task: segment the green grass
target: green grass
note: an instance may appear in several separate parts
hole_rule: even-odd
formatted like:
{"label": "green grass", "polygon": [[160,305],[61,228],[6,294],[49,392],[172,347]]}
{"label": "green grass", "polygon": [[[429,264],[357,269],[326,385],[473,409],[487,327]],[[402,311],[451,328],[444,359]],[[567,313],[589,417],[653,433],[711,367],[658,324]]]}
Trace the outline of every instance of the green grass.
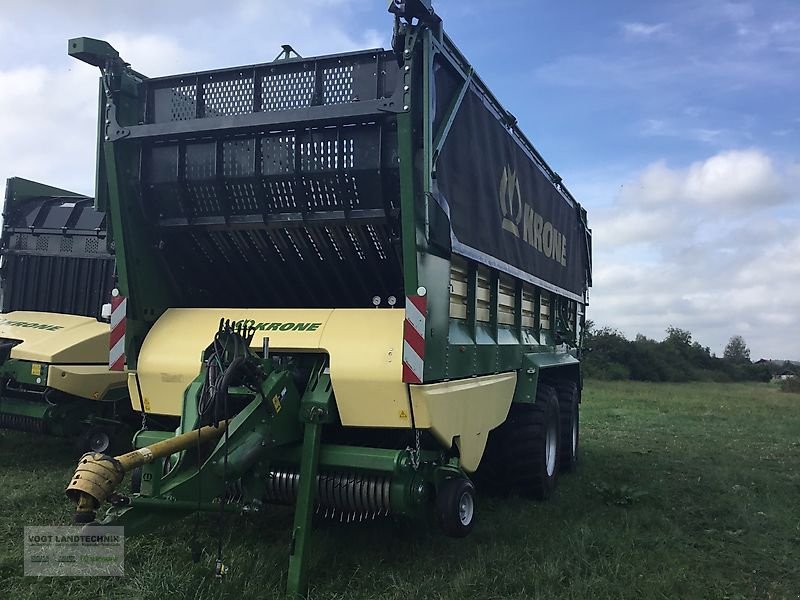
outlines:
{"label": "green grass", "polygon": [[[549,598],[800,598],[800,395],[781,393],[767,384],[655,384],[588,381],[582,406],[582,462],[578,473],[562,477],[553,499],[543,504],[516,498],[481,498],[474,532],[465,540],[453,540],[405,523],[325,524],[315,531],[310,597],[331,599],[388,598]],[[195,525],[190,519],[158,534],[127,541],[125,578],[34,578],[22,576],[22,526],[69,523],[71,508],[61,493],[77,458],[63,441],[0,432],[0,596],[18,600],[38,598],[203,599],[280,597],[284,584],[291,512],[278,509],[260,517],[229,518],[223,550],[231,575],[221,584],[212,575],[217,529],[215,519],[203,518],[198,532],[208,551],[198,564],[192,563],[187,547]]]}

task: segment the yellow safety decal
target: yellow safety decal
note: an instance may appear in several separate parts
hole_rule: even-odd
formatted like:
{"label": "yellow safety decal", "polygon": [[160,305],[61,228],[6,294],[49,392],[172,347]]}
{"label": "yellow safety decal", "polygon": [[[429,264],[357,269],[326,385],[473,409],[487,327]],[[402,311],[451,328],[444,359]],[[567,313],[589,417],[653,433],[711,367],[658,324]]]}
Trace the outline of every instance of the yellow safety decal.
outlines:
{"label": "yellow safety decal", "polygon": [[31,375],[36,376],[41,376],[41,370],[42,365],[40,364],[35,363],[31,365]]}
{"label": "yellow safety decal", "polygon": [[279,396],[277,395],[272,398],[272,402],[276,413],[279,413],[282,407]]}
{"label": "yellow safety decal", "polygon": [[400,410],[399,413],[399,418],[404,420],[408,419],[408,416],[406,411],[404,410]]}

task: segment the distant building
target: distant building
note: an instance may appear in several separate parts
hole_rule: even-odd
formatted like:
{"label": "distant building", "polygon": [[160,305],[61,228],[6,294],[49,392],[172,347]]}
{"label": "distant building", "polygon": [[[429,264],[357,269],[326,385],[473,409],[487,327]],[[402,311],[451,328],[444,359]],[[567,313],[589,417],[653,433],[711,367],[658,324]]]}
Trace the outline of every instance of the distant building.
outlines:
{"label": "distant building", "polygon": [[754,363],[758,365],[767,365],[772,375],[772,382],[783,381],[800,377],[800,361],[778,360],[771,360],[762,358]]}

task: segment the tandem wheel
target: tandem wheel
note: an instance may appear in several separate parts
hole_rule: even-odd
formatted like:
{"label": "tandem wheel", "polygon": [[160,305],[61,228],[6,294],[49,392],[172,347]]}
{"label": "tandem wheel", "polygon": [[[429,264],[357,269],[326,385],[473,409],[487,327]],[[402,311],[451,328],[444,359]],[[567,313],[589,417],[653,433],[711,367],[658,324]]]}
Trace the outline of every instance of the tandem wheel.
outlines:
{"label": "tandem wheel", "polygon": [[436,499],[436,510],[440,525],[444,533],[449,536],[459,538],[464,537],[470,533],[474,524],[476,505],[476,499],[475,488],[471,481],[457,477],[446,480],[440,485]]}

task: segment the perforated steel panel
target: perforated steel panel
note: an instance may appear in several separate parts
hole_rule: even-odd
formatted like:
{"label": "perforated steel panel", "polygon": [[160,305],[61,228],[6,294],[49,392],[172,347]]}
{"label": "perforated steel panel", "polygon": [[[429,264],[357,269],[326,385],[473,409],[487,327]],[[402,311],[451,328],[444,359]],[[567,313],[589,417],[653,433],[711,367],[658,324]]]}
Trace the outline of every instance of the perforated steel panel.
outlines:
{"label": "perforated steel panel", "polygon": [[353,65],[340,65],[323,69],[323,99],[325,105],[334,104],[345,103],[353,101]]}
{"label": "perforated steel panel", "polygon": [[254,88],[252,75],[241,74],[240,76],[230,79],[214,80],[212,75],[210,80],[202,83],[204,111],[206,116],[223,116],[245,114],[252,112],[253,108],[253,98]]}
{"label": "perforated steel panel", "polygon": [[[394,94],[398,68],[392,53],[364,52],[311,59],[279,61],[268,64],[146,81],[148,104],[145,121],[154,124],[196,119],[196,123],[178,127],[153,128],[142,138],[140,202],[154,227],[174,286],[190,306],[332,306],[351,307],[370,306],[373,295],[403,297],[403,275],[400,257],[399,184],[395,114],[382,111],[382,100]],[[279,113],[275,119],[251,119],[248,115],[261,112]],[[341,105],[371,100],[360,108],[343,109]],[[226,117],[224,122],[209,124],[200,119]],[[325,118],[313,120],[312,112]],[[166,135],[168,128],[179,133]]]}
{"label": "perforated steel panel", "polygon": [[99,248],[99,242],[98,238],[87,238],[85,242],[85,251],[88,253],[94,253],[98,252]]}
{"label": "perforated steel panel", "polygon": [[398,68],[392,54],[383,51],[359,53],[303,60],[286,60],[245,68],[199,73],[195,75],[147,80],[148,92],[147,123],[163,123],[203,118],[243,115],[258,112],[276,112],[316,106],[334,105],[392,96]]}
{"label": "perforated steel panel", "polygon": [[[399,254],[399,225],[398,166],[393,132],[376,123],[360,125],[260,133],[219,140],[164,143],[146,148],[141,202],[159,221],[173,273],[182,290],[191,291],[192,305],[263,306],[279,281],[282,291],[273,297],[274,306],[368,306],[373,295],[402,295],[402,270]],[[307,284],[294,281],[301,268]]]}
{"label": "perforated steel panel", "polygon": [[314,72],[306,69],[295,72],[286,72],[263,75],[261,102],[264,111],[277,111],[305,107],[311,105],[314,93],[315,78]]}
{"label": "perforated steel panel", "polygon": [[163,144],[151,147],[145,153],[145,202],[159,218],[179,218],[222,217],[234,215],[263,215],[278,212],[304,212],[369,208],[398,208],[399,202],[391,185],[384,187],[383,181],[397,177],[396,151],[392,148],[382,149],[381,138],[392,135],[375,123],[357,126],[266,133],[225,140]]}
{"label": "perforated steel panel", "polygon": [[175,85],[155,90],[155,100],[154,105],[157,111],[154,116],[155,122],[179,121],[193,119],[197,117],[197,84],[180,82]]}

